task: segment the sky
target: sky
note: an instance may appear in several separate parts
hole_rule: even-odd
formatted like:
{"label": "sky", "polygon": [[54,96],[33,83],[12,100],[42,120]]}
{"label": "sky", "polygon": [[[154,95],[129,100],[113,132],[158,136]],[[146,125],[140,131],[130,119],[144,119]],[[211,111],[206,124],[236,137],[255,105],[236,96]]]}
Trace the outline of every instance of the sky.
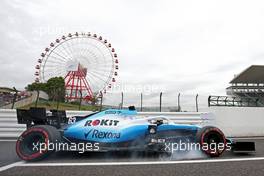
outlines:
{"label": "sky", "polygon": [[143,91],[145,104],[158,103],[159,92],[164,92],[165,102],[169,105],[175,104],[176,98],[179,92],[183,95],[190,96],[192,100],[186,98],[186,102],[192,101],[197,93],[202,96],[215,95],[225,95],[225,89],[233,77],[251,65],[255,64],[264,65],[264,1],[250,0],[224,0],[220,1],[214,0],[139,0],[130,1],[126,0],[98,0],[94,1],[86,0],[60,0],[29,0],[25,1],[19,0],[0,0],[0,32],[1,36],[0,45],[0,86],[16,87],[22,89],[34,80],[34,68],[41,53],[50,42],[63,35],[74,31],[96,33],[108,39],[115,48],[119,59],[119,75],[113,91],[108,93],[110,102],[121,98],[115,95],[116,92],[125,91],[125,100],[129,103],[135,103],[133,96],[139,97],[139,93]]}

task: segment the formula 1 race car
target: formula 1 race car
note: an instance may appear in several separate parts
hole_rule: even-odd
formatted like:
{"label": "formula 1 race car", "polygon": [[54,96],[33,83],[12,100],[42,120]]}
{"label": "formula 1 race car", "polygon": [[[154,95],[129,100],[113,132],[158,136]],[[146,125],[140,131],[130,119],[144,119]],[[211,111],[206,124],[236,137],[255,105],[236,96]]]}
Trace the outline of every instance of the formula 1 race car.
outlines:
{"label": "formula 1 race car", "polygon": [[250,152],[255,150],[255,144],[252,142],[237,142],[226,138],[222,131],[218,128],[213,126],[205,126],[185,124],[178,124],[163,116],[140,116],[132,105],[128,110],[110,109],[83,116],[66,117],[66,111],[51,110],[48,114],[44,108],[31,108],[28,110],[17,109],[17,114],[18,124],[27,124],[27,130],[23,132],[17,140],[16,145],[16,151],[18,156],[22,159],[28,161],[34,161],[42,159],[46,157],[53,152],[62,150],[83,152],[88,151],[139,151],[169,153],[181,151],[181,148],[186,151],[197,149],[212,157],[220,156],[226,150],[231,150],[235,152]]}

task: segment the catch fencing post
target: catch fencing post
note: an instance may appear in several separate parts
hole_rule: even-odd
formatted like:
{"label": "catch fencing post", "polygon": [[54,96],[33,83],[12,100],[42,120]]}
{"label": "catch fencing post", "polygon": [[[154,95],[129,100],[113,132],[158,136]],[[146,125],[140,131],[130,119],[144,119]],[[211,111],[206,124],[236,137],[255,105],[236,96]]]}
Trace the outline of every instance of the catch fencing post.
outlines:
{"label": "catch fencing post", "polygon": [[79,111],[81,109],[82,97],[82,92],[83,91],[79,90],[80,94],[80,98],[79,107]]}
{"label": "catch fencing post", "polygon": [[100,102],[100,111],[102,111],[102,106],[103,98],[103,94],[104,93],[100,92],[101,101]]}
{"label": "catch fencing post", "polygon": [[196,103],[196,112],[198,112],[198,94],[197,94],[195,99]]}
{"label": "catch fencing post", "polygon": [[123,99],[124,97],[123,92],[121,92],[121,109],[123,109]]}
{"label": "catch fencing post", "polygon": [[12,106],[11,109],[14,109],[15,102],[17,97],[18,92],[16,88],[14,86],[13,88],[15,92],[12,102]]}
{"label": "catch fencing post", "polygon": [[160,113],[162,109],[162,92],[160,92]]}
{"label": "catch fencing post", "polygon": [[140,105],[141,109],[140,107],[141,113],[142,111],[143,107],[142,109],[143,99],[143,94],[141,92],[141,101]]}
{"label": "catch fencing post", "polygon": [[37,90],[37,96],[35,104],[35,107],[37,107],[39,99],[39,90]]}
{"label": "catch fencing post", "polygon": [[178,111],[180,112],[181,111],[180,104],[180,92],[178,95]]}

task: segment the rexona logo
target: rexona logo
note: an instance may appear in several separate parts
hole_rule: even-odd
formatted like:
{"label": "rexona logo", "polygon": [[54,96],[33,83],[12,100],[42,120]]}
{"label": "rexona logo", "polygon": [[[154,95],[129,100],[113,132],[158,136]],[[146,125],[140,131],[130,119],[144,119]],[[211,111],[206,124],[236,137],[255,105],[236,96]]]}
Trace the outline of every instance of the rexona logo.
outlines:
{"label": "rexona logo", "polygon": [[98,119],[96,120],[87,120],[84,126],[96,126],[100,125],[101,126],[118,126],[116,125],[120,122],[117,120],[101,119],[100,120]]}
{"label": "rexona logo", "polygon": [[92,129],[88,131],[89,132],[84,133],[85,138],[86,138],[90,135],[88,134],[91,134],[91,138],[107,139],[115,139],[120,138],[121,134],[120,133],[116,133],[104,131],[94,130],[96,129]]}

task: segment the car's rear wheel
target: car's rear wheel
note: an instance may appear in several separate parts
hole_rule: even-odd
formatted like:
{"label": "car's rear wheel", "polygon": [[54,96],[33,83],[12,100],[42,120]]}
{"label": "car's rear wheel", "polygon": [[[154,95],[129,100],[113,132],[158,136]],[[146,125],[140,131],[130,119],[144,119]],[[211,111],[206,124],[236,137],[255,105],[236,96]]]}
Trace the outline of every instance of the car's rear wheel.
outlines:
{"label": "car's rear wheel", "polygon": [[197,139],[201,146],[202,151],[206,154],[211,157],[217,157],[221,155],[225,150],[226,146],[226,139],[224,133],[219,129],[215,127],[211,126],[207,126],[200,129],[197,133]]}
{"label": "car's rear wheel", "polygon": [[42,159],[46,157],[54,151],[52,150],[48,150],[48,145],[51,144],[55,144],[61,141],[61,136],[59,131],[54,127],[46,125],[37,125],[39,126],[34,126],[28,129],[21,134],[16,143],[16,152],[19,157],[23,160],[28,161],[34,161]]}

